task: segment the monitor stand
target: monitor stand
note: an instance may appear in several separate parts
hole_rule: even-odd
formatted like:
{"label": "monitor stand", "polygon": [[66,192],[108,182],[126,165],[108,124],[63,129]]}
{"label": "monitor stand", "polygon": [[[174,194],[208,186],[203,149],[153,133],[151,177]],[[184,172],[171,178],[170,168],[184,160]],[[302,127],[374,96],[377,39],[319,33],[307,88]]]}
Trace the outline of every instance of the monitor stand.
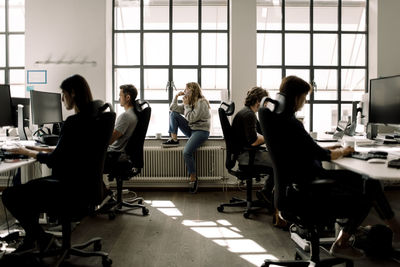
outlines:
{"label": "monitor stand", "polygon": [[25,130],[24,125],[23,111],[24,107],[23,105],[18,105],[18,129],[19,139],[22,140],[28,140]]}

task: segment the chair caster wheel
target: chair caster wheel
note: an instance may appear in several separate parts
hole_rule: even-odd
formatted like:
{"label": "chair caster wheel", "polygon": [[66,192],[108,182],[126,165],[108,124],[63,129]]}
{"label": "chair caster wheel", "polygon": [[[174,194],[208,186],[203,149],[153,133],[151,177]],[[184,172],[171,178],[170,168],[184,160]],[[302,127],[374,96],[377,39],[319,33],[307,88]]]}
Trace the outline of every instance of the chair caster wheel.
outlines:
{"label": "chair caster wheel", "polygon": [[149,209],[146,208],[142,208],[142,212],[143,216],[145,216],[149,214]]}
{"label": "chair caster wheel", "polygon": [[250,213],[246,212],[243,214],[244,218],[248,219],[250,217]]}
{"label": "chair caster wheel", "polygon": [[114,220],[116,218],[116,214],[114,212],[110,212],[112,213],[109,213],[108,218],[109,216],[109,220]]}
{"label": "chair caster wheel", "polygon": [[217,208],[218,212],[223,212],[224,208],[223,206],[218,206]]}
{"label": "chair caster wheel", "polygon": [[141,198],[139,201],[138,199],[138,204],[141,204],[139,205],[143,204],[143,200]]}
{"label": "chair caster wheel", "polygon": [[112,260],[109,258],[105,258],[107,259],[103,259],[102,262],[103,267],[110,267],[112,264]]}
{"label": "chair caster wheel", "polygon": [[102,247],[101,241],[99,240],[97,241],[93,244],[94,248],[94,251],[101,251]]}
{"label": "chair caster wheel", "polygon": [[296,252],[295,255],[295,260],[302,260],[301,256]]}

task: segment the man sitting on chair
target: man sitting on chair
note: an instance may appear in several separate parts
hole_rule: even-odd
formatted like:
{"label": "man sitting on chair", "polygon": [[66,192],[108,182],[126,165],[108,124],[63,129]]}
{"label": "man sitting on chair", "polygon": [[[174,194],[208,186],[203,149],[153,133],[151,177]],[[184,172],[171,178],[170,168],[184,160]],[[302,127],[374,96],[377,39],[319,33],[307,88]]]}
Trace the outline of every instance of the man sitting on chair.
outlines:
{"label": "man sitting on chair", "polygon": [[[250,154],[243,148],[250,147],[257,147],[264,144],[264,138],[261,132],[261,128],[257,119],[256,114],[258,111],[262,98],[269,95],[265,89],[258,87],[252,87],[247,93],[245,101],[245,105],[235,116],[232,123],[232,127],[234,135],[233,138],[236,149],[239,153],[238,158],[239,165],[249,165]],[[259,199],[265,201],[270,207],[272,204],[273,177],[268,177],[261,191],[257,192],[257,196]],[[272,163],[268,151],[264,150],[255,151],[254,165],[259,166],[264,166],[272,169]]]}
{"label": "man sitting on chair", "polygon": [[118,159],[125,148],[130,138],[136,127],[138,120],[137,116],[134,111],[133,107],[138,93],[136,87],[130,84],[120,86],[119,100],[120,104],[125,110],[125,112],[118,116],[110,142],[110,143],[105,164],[104,172],[107,174]]}

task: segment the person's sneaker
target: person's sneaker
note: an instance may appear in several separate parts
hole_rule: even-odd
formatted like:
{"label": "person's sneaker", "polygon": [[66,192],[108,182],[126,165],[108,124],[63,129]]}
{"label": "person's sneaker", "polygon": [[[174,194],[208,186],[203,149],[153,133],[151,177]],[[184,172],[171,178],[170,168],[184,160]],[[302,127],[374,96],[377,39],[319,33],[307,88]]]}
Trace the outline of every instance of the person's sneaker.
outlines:
{"label": "person's sneaker", "polygon": [[350,246],[341,247],[336,243],[338,242],[334,242],[330,250],[330,254],[336,257],[353,260],[356,260],[363,259],[365,256],[364,252],[361,250],[353,247],[349,245]]}
{"label": "person's sneaker", "polygon": [[189,188],[190,186],[189,192],[194,194],[195,193],[197,192],[198,188],[198,180],[197,176],[195,181],[193,181],[189,182]]}
{"label": "person's sneaker", "polygon": [[179,140],[175,140],[171,138],[165,142],[162,143],[162,146],[165,147],[175,147],[179,146]]}

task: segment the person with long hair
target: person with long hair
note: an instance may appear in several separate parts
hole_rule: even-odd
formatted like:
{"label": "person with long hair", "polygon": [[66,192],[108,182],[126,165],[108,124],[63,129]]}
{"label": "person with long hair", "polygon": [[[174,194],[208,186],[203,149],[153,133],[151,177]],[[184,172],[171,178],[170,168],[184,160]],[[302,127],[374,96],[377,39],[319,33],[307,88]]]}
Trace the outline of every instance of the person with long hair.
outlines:
{"label": "person with long hair", "polygon": [[[185,90],[177,93],[170,107],[169,127],[170,139],[163,143],[163,147],[179,146],[179,141],[177,137],[178,127],[185,136],[189,137],[183,151],[184,159],[190,178],[190,182],[189,184],[191,193],[196,193],[198,188],[198,178],[196,172],[194,157],[194,152],[209,138],[210,124],[210,106],[208,100],[203,95],[199,84],[195,82],[191,82],[186,84]],[[183,104],[178,104],[178,97],[183,95]]]}
{"label": "person with long hair", "polygon": [[39,224],[39,215],[44,212],[54,214],[68,212],[75,207],[87,207],[91,200],[93,191],[91,177],[95,163],[92,164],[91,157],[92,150],[91,146],[96,144],[90,142],[95,134],[90,128],[95,108],[90,88],[85,78],[79,75],[74,75],[64,80],[60,86],[62,93],[62,101],[67,110],[74,110],[75,114],[68,117],[62,127],[57,145],[54,149],[35,147],[24,147],[14,148],[11,152],[35,158],[41,163],[45,163],[52,171],[52,175],[45,177],[31,180],[26,183],[6,188],[3,192],[2,199],[5,206],[19,222],[26,234],[23,242],[14,252],[18,253],[36,250],[45,251],[54,242],[54,237],[46,233]]}
{"label": "person with long hair", "polygon": [[[346,147],[336,146],[325,148],[320,147],[305,130],[303,124],[295,117],[295,113],[303,108],[307,95],[311,92],[312,88],[310,84],[296,76],[288,76],[283,79],[279,90],[285,99],[285,108],[282,114],[284,120],[281,131],[282,135],[281,151],[292,151],[284,157],[289,163],[288,174],[291,178],[291,182],[303,190],[307,190],[307,186],[314,180],[323,179],[328,179],[336,181],[324,194],[318,194],[313,202],[307,208],[313,210],[312,208],[347,218],[347,222],[330,249],[330,253],[335,256],[350,259],[359,259],[363,257],[364,253],[350,244],[349,239],[366,217],[373,205],[381,218],[393,232],[393,246],[397,248],[400,244],[400,226],[390,205],[385,196],[379,181],[348,170],[329,170],[322,167],[321,161],[330,161],[348,155],[354,151],[354,147]],[[302,206],[300,199],[298,203],[292,204]]]}

